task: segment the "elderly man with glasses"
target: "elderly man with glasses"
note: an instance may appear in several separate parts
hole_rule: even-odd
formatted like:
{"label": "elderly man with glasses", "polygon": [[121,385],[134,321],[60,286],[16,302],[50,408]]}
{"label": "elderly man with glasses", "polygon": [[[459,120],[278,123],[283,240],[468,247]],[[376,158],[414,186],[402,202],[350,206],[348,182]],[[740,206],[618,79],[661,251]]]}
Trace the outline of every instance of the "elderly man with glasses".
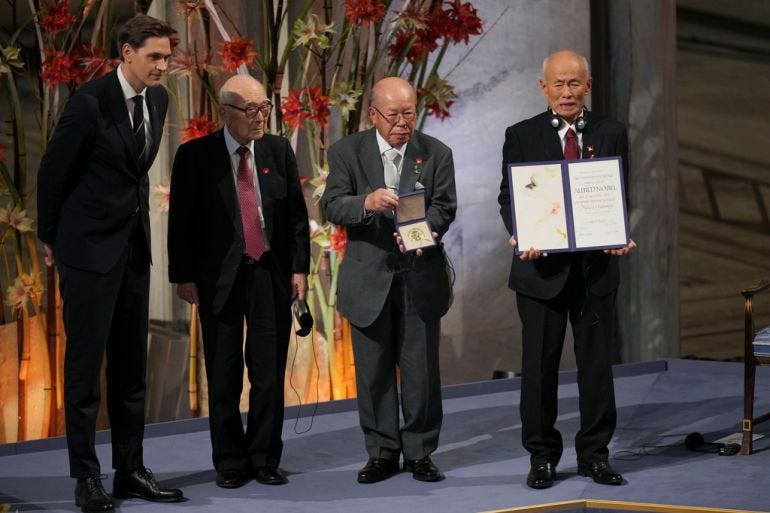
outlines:
{"label": "elderly man with glasses", "polygon": [[[199,306],[208,384],[213,464],[217,471],[216,484],[223,488],[237,488],[253,476],[261,484],[284,484],[287,480],[278,468],[282,451],[281,435],[284,410],[283,386],[291,322],[290,304],[293,297],[304,299],[309,268],[309,232],[307,212],[300,185],[295,157],[287,139],[264,133],[271,106],[262,83],[247,75],[237,75],[226,81],[219,92],[220,114],[225,126],[219,131],[179,146],[173,166],[168,231],[169,280],[177,285],[177,296]],[[247,425],[244,433],[239,407],[244,360],[250,385]],[[247,328],[244,341],[244,320]]]}
{"label": "elderly man with glasses", "polygon": [[[369,460],[358,473],[358,483],[375,483],[399,472],[401,454],[404,459],[403,468],[420,481],[440,481],[444,476],[430,458],[437,447],[442,418],[439,360],[440,319],[449,308],[451,292],[445,257],[440,240],[455,217],[456,197],[452,151],[436,139],[416,131],[416,94],[409,83],[397,77],[388,77],[378,82],[373,89],[368,113],[374,128],[345,137],[330,148],[328,153],[329,173],[323,200],[328,220],[347,227],[348,243],[339,278],[337,308],[352,324],[359,416]],[[439,244],[408,254],[401,253],[396,238],[393,211],[399,204],[399,195],[424,188],[426,216]],[[399,425],[399,386],[404,423]]]}

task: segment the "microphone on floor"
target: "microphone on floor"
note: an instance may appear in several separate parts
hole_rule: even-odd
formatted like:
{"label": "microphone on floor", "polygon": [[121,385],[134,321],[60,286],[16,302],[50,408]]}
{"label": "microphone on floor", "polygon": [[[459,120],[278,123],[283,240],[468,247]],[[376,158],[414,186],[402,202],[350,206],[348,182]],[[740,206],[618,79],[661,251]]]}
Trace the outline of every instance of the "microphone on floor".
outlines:
{"label": "microphone on floor", "polygon": [[736,455],[740,450],[740,445],[736,443],[706,442],[704,436],[698,432],[694,432],[687,435],[685,439],[685,447],[691,451],[698,452],[716,453],[722,456]]}

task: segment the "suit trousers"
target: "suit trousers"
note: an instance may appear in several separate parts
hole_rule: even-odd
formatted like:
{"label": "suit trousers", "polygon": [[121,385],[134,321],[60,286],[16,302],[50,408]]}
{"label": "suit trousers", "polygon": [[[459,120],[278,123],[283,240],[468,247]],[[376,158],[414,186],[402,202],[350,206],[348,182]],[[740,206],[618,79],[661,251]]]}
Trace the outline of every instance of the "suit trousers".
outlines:
{"label": "suit trousers", "polygon": [[101,472],[94,446],[96,423],[100,400],[100,379],[103,357],[106,353],[107,409],[111,428],[113,469],[131,471],[143,466],[142,446],[144,430],[147,340],[148,336],[149,256],[142,229],[137,229],[114,267],[104,275],[70,267],[59,262],[60,288],[63,299],[63,318],[67,338],[64,367],[64,390],[66,425],[71,478],[98,477]]}
{"label": "suit trousers", "polygon": [[552,462],[555,466],[561,458],[563,447],[561,434],[555,427],[557,412],[558,372],[568,318],[572,326],[578,375],[580,426],[574,441],[578,460],[589,462],[607,460],[608,446],[616,425],[616,412],[612,371],[612,360],[616,322],[616,292],[601,296],[594,295],[586,286],[579,263],[573,263],[566,285],[556,297],[545,300],[517,294],[517,304],[523,328],[522,382],[520,406],[523,445],[531,453],[531,463]]}
{"label": "suit trousers", "polygon": [[[429,455],[437,448],[443,413],[442,409],[439,361],[440,320],[425,322],[418,316],[416,307],[409,295],[403,277],[399,275],[394,278],[382,311],[373,323],[366,327],[352,326],[353,345],[356,375],[359,420],[364,434],[366,450],[370,457],[398,460],[402,452],[405,459],[419,459]],[[399,399],[397,391],[397,367],[400,373],[401,406],[404,422],[399,430]]]}
{"label": "suit trousers", "polygon": [[[240,265],[232,290],[221,312],[214,314],[202,307],[200,311],[209,399],[209,417],[213,464],[217,471],[243,469],[250,467],[278,467],[283,447],[281,436],[284,416],[284,379],[291,322],[290,303],[290,277],[278,271],[272,256],[268,253],[257,263]],[[239,407],[243,383],[244,361],[250,385],[246,431],[244,429]],[[246,331],[244,343],[244,318],[246,323]]]}

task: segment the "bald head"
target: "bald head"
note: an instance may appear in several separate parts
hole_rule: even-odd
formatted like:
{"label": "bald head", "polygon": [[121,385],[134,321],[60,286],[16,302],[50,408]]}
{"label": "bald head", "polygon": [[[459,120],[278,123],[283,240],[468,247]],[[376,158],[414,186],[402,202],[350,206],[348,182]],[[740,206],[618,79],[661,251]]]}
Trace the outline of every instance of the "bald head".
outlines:
{"label": "bald head", "polygon": [[398,77],[386,77],[377,82],[372,89],[371,98],[369,109],[370,120],[380,134],[392,147],[399,148],[408,141],[414,130],[416,119],[416,106],[417,100],[415,92],[410,83]]}
{"label": "bald head", "polygon": [[266,94],[264,86],[252,76],[243,74],[238,74],[229,78],[222,86],[219,92],[219,103],[232,103],[250,93],[260,93],[266,100]]}
{"label": "bald head", "polygon": [[543,94],[547,99],[550,109],[572,126],[582,114],[585,106],[586,96],[590,93],[592,82],[588,69],[588,63],[585,57],[571,50],[561,50],[550,55],[543,61],[543,75],[540,81],[540,87]]}
{"label": "bald head", "polygon": [[224,83],[219,92],[220,114],[226,127],[232,136],[242,145],[247,144],[251,140],[259,139],[264,135],[271,105],[267,97],[264,86],[254,78],[249,75],[238,74],[230,78]]}
{"label": "bald head", "polygon": [[378,81],[374,86],[371,93],[371,104],[381,109],[381,103],[388,101],[388,98],[407,99],[416,105],[416,95],[413,88],[409,82],[399,77],[387,77]]}
{"label": "bald head", "polygon": [[571,50],[561,50],[551,54],[544,59],[542,65],[542,73],[541,78],[544,78],[547,70],[551,62],[558,63],[565,60],[570,61],[578,61],[583,67],[587,76],[590,76],[590,70],[588,60],[582,55]]}

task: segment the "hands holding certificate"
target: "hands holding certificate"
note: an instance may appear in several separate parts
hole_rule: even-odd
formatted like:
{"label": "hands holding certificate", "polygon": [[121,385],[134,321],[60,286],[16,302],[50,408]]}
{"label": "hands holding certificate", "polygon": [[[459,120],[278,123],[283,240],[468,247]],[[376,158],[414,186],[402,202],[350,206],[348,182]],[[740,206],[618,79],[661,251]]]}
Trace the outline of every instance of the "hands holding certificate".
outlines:
{"label": "hands holding certificate", "polygon": [[[616,256],[623,256],[629,254],[633,249],[637,248],[637,244],[630,238],[627,245],[621,248],[607,249],[603,250],[604,253],[610,254]],[[520,260],[534,260],[541,257],[548,257],[548,252],[539,250],[534,248],[530,248],[526,250],[522,250],[519,256]],[[517,247],[517,241],[515,236],[511,236],[508,242],[513,247]]]}

